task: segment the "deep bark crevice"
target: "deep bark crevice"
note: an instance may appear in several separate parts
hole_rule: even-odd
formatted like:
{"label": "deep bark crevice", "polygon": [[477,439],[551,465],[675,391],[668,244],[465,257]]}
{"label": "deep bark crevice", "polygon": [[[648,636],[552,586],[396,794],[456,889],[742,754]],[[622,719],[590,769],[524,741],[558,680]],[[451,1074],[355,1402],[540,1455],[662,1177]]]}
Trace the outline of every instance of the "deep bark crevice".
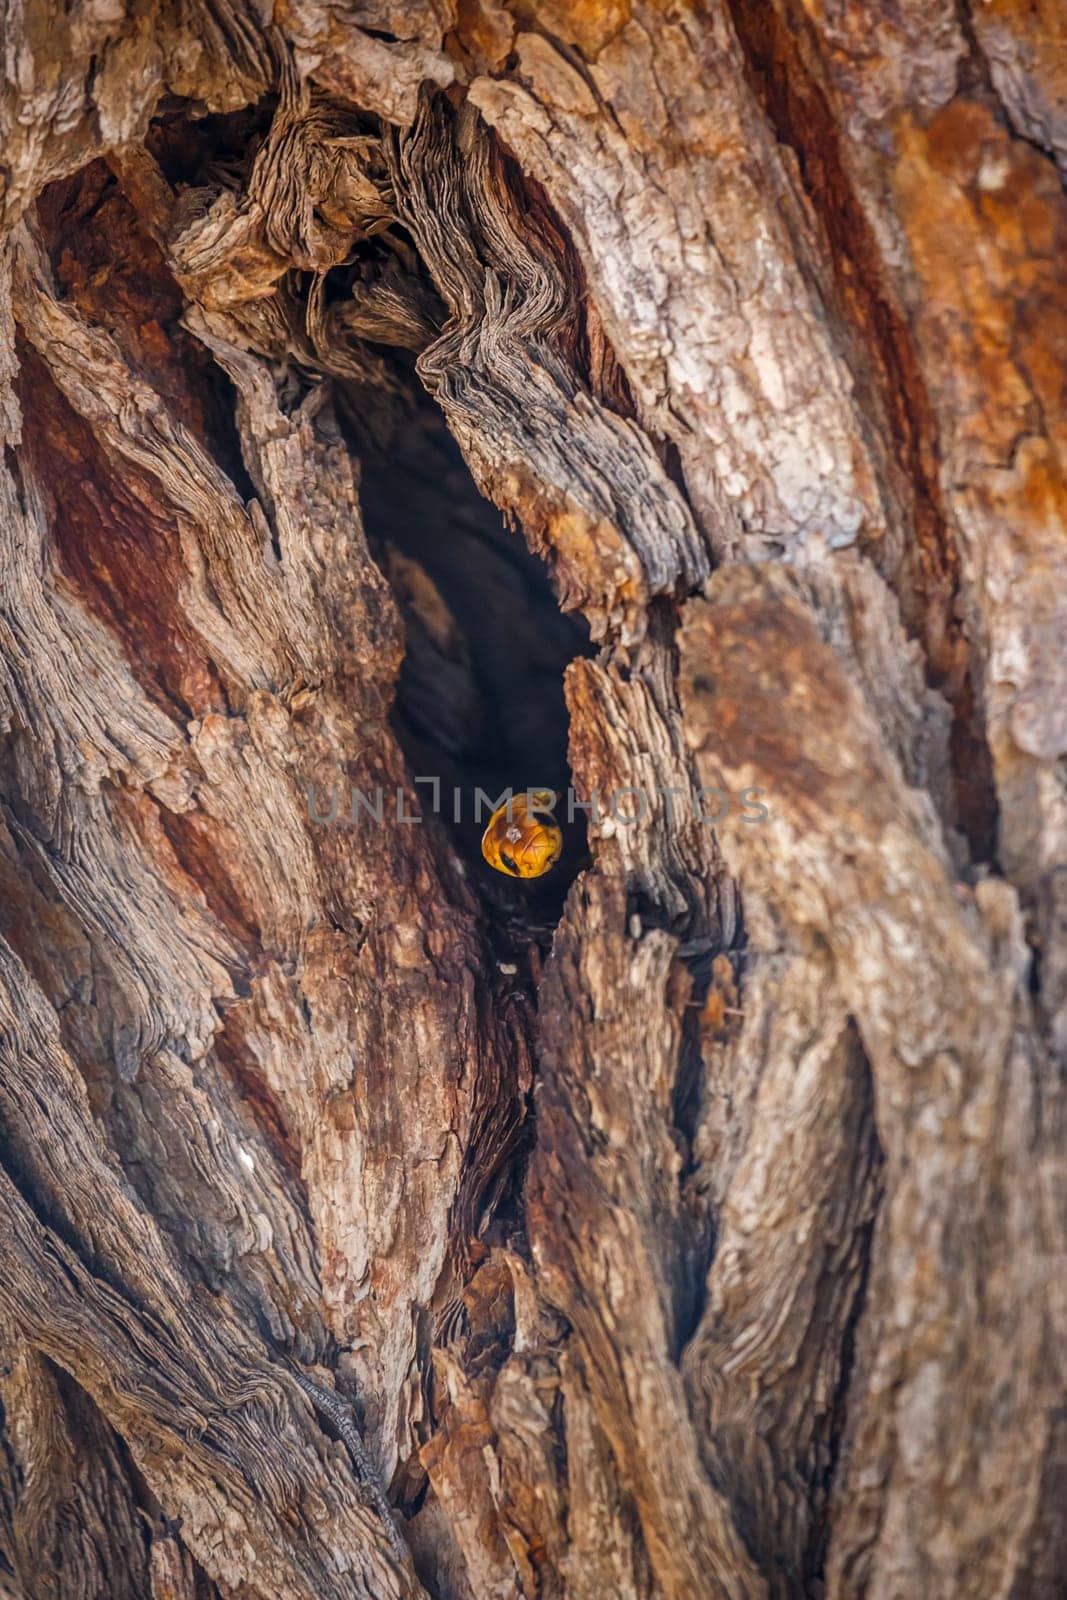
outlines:
{"label": "deep bark crevice", "polygon": [[235,392],[229,378],[181,322],[186,302],[156,240],[150,236],[121,184],[101,159],[43,190],[35,211],[58,291],[89,322],[111,332],[134,372],[146,379],[228,475],[236,491],[247,501],[255,492],[245,468],[235,416]]}
{"label": "deep bark crevice", "polygon": [[[1059,82],[1045,0],[1030,38],[1008,0],[844,7],[821,0],[597,7],[281,0],[271,19],[219,0],[144,15],[33,0],[12,19],[16,80],[0,87],[8,241],[0,267],[0,755],[0,1121],[0,1593],[15,1600],[884,1600],[1051,1600],[1062,1561],[1064,1303],[1048,1264],[1065,1257],[1060,1073],[1067,1024],[1062,805],[1065,590],[1060,384],[1062,189],[1020,129],[1056,147]],[[486,865],[474,798],[536,785],[560,791],[566,855],[546,878],[516,884]],[[385,802],[345,825],[308,807],[342,780]],[[568,789],[602,809],[567,815]]]}
{"label": "deep bark crevice", "polygon": [[[591,653],[587,626],[575,615],[562,614],[546,567],[478,490],[437,409],[424,403],[383,453],[363,457],[360,499],[369,537],[396,596],[408,635],[393,720],[412,775],[439,779],[441,820],[465,864],[466,874],[493,925],[517,933],[527,930],[545,945],[586,850],[580,815],[567,823],[567,791],[571,784],[562,675],[573,658]],[[558,793],[566,847],[560,863],[543,879],[515,883],[495,872],[482,858],[480,846],[492,799],[542,786]],[[430,810],[431,787],[419,786],[424,810]]]}

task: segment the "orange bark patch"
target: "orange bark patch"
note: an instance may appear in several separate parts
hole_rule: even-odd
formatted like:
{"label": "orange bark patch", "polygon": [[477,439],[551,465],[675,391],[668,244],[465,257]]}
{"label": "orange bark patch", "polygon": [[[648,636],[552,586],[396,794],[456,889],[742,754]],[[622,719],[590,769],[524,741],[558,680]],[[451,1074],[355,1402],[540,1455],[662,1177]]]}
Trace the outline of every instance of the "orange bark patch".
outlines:
{"label": "orange bark patch", "polygon": [[1011,138],[982,105],[956,100],[924,128],[908,121],[898,131],[900,154],[893,181],[921,290],[917,311],[929,371],[936,374],[957,418],[957,445],[973,445],[978,462],[1008,465],[1020,434],[1049,432],[1050,439],[1063,429],[1067,343],[1067,286],[1061,265],[1067,246],[1067,204],[1054,166],[1029,146]]}
{"label": "orange bark patch", "polygon": [[[1067,205],[1055,166],[1030,146],[1010,136],[984,105],[957,99],[924,127],[906,119],[897,129],[900,154],[893,178],[901,222],[908,238],[916,283],[914,323],[934,402],[946,423],[945,448],[954,499],[973,540],[976,575],[993,597],[994,624],[1014,639],[1013,612],[1027,615],[1032,657],[1012,690],[1002,683],[1000,712],[991,740],[1001,782],[1018,757],[1013,744],[1035,756],[1052,757],[1056,742],[1048,719],[1037,712],[1044,672],[1039,653],[1062,633],[1056,612],[1059,577],[1067,560],[1067,487],[1063,465],[1067,443],[1067,283],[1061,267],[1067,252]],[[1008,590],[1024,583],[1028,599],[1009,601]],[[968,790],[958,784],[965,821]],[[967,751],[956,739],[956,756],[965,762]]]}
{"label": "orange bark patch", "polygon": [[587,60],[594,61],[603,48],[614,39],[630,20],[631,12],[630,0],[540,0],[536,7],[514,7],[522,21],[536,22],[540,31],[548,32],[565,43],[576,46]]}
{"label": "orange bark patch", "polygon": [[445,43],[450,53],[469,63],[476,72],[496,73],[502,70],[510,53],[517,28],[516,20],[498,0],[458,0],[456,30]]}
{"label": "orange bark patch", "polygon": [[108,330],[131,366],[166,402],[169,410],[228,472],[244,493],[249,493],[234,424],[229,382],[204,347],[180,324],[185,300],[153,238],[144,230],[130,202],[103,161],[94,162],[68,180],[50,185],[38,201],[38,213],[57,283],[89,323]]}

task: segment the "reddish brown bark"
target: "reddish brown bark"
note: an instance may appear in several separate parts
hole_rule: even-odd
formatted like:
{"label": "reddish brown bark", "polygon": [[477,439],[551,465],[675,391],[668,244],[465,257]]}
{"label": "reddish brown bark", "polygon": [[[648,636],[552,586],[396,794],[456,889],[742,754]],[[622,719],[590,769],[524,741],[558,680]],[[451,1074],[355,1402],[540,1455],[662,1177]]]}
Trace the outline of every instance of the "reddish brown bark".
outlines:
{"label": "reddish brown bark", "polygon": [[[312,1],[63,10],[43,0],[6,16],[0,330],[0,727],[0,1401],[0,1592],[17,1599],[522,1600],[1054,1600],[1065,1592],[1063,1064],[1067,1027],[1065,427],[1067,90],[1056,7],[723,0],[696,6],[371,0],[346,10]],[[561,864],[544,879],[510,883],[481,859],[475,791],[574,789]]]}

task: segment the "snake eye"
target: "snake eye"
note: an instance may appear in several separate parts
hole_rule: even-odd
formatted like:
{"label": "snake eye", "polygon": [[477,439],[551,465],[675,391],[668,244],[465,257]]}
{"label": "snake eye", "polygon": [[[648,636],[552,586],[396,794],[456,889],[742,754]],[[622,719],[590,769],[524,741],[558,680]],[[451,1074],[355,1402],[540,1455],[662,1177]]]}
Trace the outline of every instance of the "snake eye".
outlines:
{"label": "snake eye", "polygon": [[551,790],[535,790],[529,794],[521,793],[493,812],[482,839],[483,857],[494,869],[512,876],[530,878],[542,876],[554,866],[562,850],[562,834],[552,815],[546,815],[556,798]]}

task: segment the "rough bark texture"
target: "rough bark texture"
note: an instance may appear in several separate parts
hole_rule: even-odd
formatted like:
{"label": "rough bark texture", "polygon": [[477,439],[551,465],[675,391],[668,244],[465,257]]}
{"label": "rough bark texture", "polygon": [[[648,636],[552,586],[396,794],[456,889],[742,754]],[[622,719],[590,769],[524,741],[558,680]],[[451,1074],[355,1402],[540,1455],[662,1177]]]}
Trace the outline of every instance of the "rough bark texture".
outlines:
{"label": "rough bark texture", "polygon": [[[672,7],[653,0],[302,0],[10,2],[3,21],[0,313],[0,891],[0,1594],[48,1600],[1054,1600],[1067,1594],[1067,477],[1067,32],[1058,0],[709,0]],[[479,859],[474,789],[569,784],[604,807],[573,818],[562,865],[540,884],[505,884]],[[702,819],[710,788],[729,796],[719,827]]]}

